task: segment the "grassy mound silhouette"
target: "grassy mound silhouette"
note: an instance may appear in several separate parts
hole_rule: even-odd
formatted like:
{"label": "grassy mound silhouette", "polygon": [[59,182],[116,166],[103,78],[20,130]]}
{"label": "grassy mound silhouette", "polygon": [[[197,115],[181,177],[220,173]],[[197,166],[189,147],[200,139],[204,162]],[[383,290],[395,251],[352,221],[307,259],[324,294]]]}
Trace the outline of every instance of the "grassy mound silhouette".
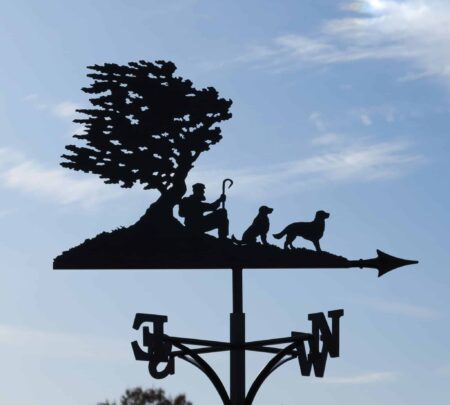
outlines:
{"label": "grassy mound silhouette", "polygon": [[220,240],[210,235],[193,235],[175,219],[171,224],[160,227],[156,225],[138,223],[127,228],[123,227],[109,232],[104,232],[63,253],[54,259],[54,269],[209,269],[252,268],[325,268],[348,267],[349,263],[346,258],[326,252],[318,252],[304,248],[289,250],[285,250],[273,245],[264,246],[260,244],[239,246],[228,240]]}

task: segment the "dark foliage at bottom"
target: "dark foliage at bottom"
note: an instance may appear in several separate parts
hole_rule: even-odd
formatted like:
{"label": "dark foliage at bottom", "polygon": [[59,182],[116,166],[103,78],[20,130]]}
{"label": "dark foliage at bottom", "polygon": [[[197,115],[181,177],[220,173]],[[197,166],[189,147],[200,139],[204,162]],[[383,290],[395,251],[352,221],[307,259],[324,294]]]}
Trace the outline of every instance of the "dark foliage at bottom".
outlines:
{"label": "dark foliage at bottom", "polygon": [[176,396],[175,398],[167,397],[163,389],[150,389],[144,390],[139,387],[135,388],[126,390],[124,396],[123,394],[121,398],[119,404],[116,402],[111,402],[107,401],[98,403],[97,405],[191,405],[193,404],[187,400],[184,394]]}

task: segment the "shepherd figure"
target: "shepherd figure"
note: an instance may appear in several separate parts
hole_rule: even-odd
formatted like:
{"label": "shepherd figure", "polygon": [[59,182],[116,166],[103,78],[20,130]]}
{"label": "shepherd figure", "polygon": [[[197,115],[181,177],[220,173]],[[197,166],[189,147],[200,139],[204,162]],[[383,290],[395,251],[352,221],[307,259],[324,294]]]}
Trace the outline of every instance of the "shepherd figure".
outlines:
{"label": "shepherd figure", "polygon": [[[198,234],[202,234],[209,231],[217,229],[219,238],[223,240],[227,238],[229,231],[229,224],[227,212],[224,206],[226,198],[224,193],[215,201],[211,203],[205,202],[205,185],[201,183],[197,183],[192,186],[193,194],[182,199],[179,205],[179,215],[184,218],[184,223],[187,229],[192,232]],[[222,208],[219,207],[222,203]],[[209,213],[205,215],[208,211]]]}

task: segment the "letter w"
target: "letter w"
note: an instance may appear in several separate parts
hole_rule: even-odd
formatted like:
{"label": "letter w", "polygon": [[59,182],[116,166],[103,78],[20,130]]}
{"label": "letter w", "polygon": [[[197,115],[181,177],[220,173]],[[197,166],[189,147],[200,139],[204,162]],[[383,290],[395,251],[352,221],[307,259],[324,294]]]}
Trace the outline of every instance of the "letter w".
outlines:
{"label": "letter w", "polygon": [[[339,349],[340,319],[344,314],[343,310],[328,311],[328,316],[332,321],[330,330],[324,313],[319,313],[309,314],[308,318],[312,323],[312,340],[309,341],[309,352],[307,355],[304,340],[300,340],[297,347],[299,364],[302,376],[310,376],[312,368],[316,377],[323,377],[328,355],[333,358],[339,356]],[[292,336],[297,337],[298,333],[292,331]],[[322,350],[320,350],[320,344],[322,341]]]}

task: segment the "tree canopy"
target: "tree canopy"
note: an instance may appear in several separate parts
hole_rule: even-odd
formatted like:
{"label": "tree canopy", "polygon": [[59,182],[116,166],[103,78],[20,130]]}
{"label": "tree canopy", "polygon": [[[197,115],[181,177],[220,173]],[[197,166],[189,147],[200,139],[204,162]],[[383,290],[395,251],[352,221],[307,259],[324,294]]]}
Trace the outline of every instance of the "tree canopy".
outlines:
{"label": "tree canopy", "polygon": [[[186,398],[184,394],[176,396],[175,398],[167,397],[163,389],[150,389],[144,390],[139,387],[131,389],[127,389],[120,399],[119,405],[192,405],[192,403],[186,400]],[[98,405],[117,405],[117,402],[112,402],[106,401],[98,403]]]}
{"label": "tree canopy", "polygon": [[76,170],[97,174],[107,183],[115,183],[126,188],[132,187],[135,183],[142,183],[145,189],[156,189],[162,194],[172,189],[180,188],[181,195],[185,190],[185,178],[199,155],[221,140],[221,130],[216,124],[231,117],[229,110],[232,102],[219,97],[218,92],[212,87],[196,89],[190,81],[174,75],[176,68],[173,62],[159,61],[152,62],[140,61],[121,65],[109,63],[87,67],[94,72],[87,74],[93,81],[90,86],[81,90],[94,96],[90,99],[93,108],[76,110],[85,117],[74,120],[85,128],[84,133],[73,135],[85,145],[66,145],[67,153],[63,155],[62,166]]}

